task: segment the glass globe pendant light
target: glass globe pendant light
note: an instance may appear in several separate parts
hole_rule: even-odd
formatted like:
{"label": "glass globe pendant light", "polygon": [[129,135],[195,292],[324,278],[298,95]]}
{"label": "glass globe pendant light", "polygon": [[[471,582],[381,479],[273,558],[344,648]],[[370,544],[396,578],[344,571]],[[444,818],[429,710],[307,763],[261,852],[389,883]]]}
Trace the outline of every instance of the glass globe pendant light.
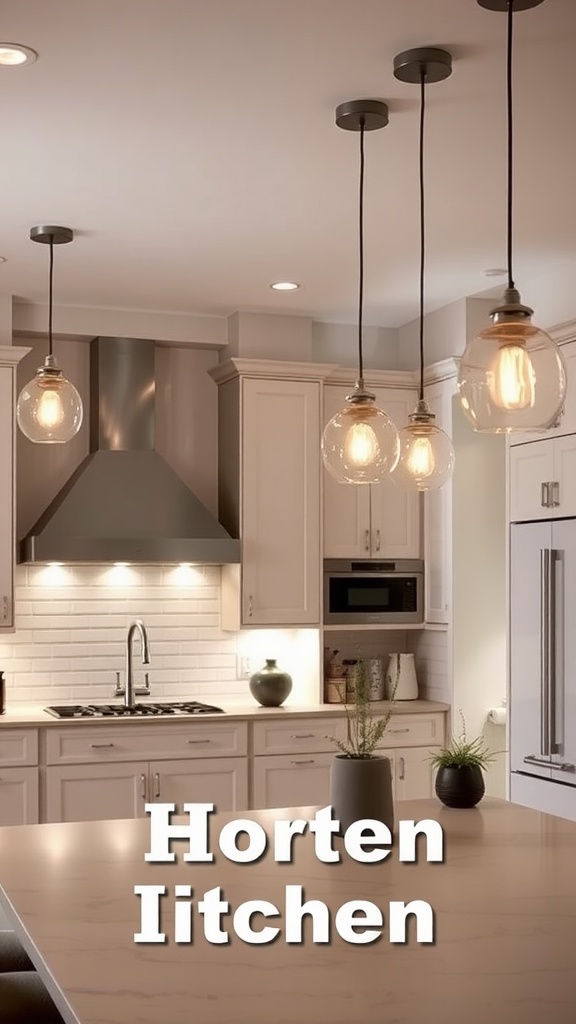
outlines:
{"label": "glass globe pendant light", "polygon": [[69,228],[54,226],[37,226],[30,229],[30,238],[34,241],[50,245],[49,289],[49,314],[48,329],[49,351],[42,366],[37,371],[34,377],[21,391],[17,401],[16,414],[18,426],[24,435],[34,443],[51,444],[66,443],[79,431],[83,416],[82,400],[74,385],[65,378],[53,354],[52,322],[53,310],[53,245],[72,242],[73,232]]}
{"label": "glass globe pendant light", "polygon": [[522,303],[514,282],[512,268],[512,160],[513,156],[512,87],[512,36],[514,11],[532,8],[539,5],[543,0],[476,0],[481,7],[496,11],[507,12],[507,244],[507,268],[508,280],[503,303],[490,312],[492,325],[483,330],[466,348],[459,365],[458,390],[463,410],[477,432],[504,433],[522,431],[545,430],[554,424],[563,405],[566,388],[566,376],[563,358],[552,338],[545,332],[531,323],[533,310]]}
{"label": "glass globe pendant light", "polygon": [[325,467],[338,482],[354,484],[378,483],[387,477],[398,461],[399,453],[398,432],[390,417],[375,404],[375,396],[365,388],[363,374],[362,330],[363,324],[364,246],[363,210],[364,206],[364,132],[379,129],[388,124],[388,108],[384,102],[373,100],[357,100],[339,105],[336,110],[336,125],[346,130],[360,132],[359,248],[358,374],[354,389],[346,399],[347,405],[329,421],[324,430],[321,448]]}
{"label": "glass globe pendant light", "polygon": [[442,81],[450,76],[452,68],[451,55],[447,51],[435,48],[417,48],[399,54],[394,61],[394,76],[401,81],[420,84],[419,177],[420,209],[420,268],[419,363],[420,367],[419,388],[419,397],[415,411],[409,416],[409,424],[399,431],[400,455],[398,463],[392,474],[394,482],[411,490],[426,491],[440,488],[450,479],[454,464],[454,452],[450,437],[435,424],[435,416],[429,409],[424,396],[424,282],[425,260],[424,169],[425,84]]}

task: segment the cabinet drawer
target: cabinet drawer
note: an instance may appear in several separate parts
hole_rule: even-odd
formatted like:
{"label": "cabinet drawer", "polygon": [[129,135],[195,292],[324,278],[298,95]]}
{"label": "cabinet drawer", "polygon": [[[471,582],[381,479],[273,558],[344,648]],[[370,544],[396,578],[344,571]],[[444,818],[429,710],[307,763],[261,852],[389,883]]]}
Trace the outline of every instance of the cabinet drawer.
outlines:
{"label": "cabinet drawer", "polygon": [[241,756],[247,753],[247,724],[242,722],[204,722],[160,728],[156,724],[115,727],[106,726],[90,727],[74,727],[48,730],[47,739],[47,764],[65,764],[110,761],[128,761],[144,758],[148,760],[201,757]]}
{"label": "cabinet drawer", "polygon": [[380,748],[438,745],[444,744],[444,731],[445,715],[440,714],[417,714],[405,715],[397,714],[393,715],[379,745]]}
{"label": "cabinet drawer", "polygon": [[33,765],[38,763],[38,731],[34,729],[5,729],[0,732],[0,765],[7,766]]}
{"label": "cabinet drawer", "polygon": [[288,754],[312,751],[328,751],[337,752],[332,737],[343,740],[346,736],[346,722],[344,718],[315,718],[292,719],[286,722],[259,722],[254,724],[254,755],[275,754]]}

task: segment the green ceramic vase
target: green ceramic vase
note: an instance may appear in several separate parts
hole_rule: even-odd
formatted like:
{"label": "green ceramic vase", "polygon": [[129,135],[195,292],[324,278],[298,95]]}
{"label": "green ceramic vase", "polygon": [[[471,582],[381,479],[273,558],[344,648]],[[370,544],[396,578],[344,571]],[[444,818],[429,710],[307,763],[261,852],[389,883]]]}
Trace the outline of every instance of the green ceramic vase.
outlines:
{"label": "green ceramic vase", "polygon": [[279,707],[292,691],[292,679],[290,675],[277,667],[276,659],[266,659],[266,664],[262,669],[251,676],[249,683],[250,691],[260,705],[267,707]]}

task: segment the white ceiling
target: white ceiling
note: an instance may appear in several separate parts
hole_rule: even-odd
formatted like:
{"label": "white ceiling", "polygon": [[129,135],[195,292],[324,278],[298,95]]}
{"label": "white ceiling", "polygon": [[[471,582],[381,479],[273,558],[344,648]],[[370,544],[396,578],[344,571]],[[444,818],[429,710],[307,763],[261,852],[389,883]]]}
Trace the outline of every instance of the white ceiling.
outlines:
{"label": "white ceiling", "polygon": [[[45,222],[74,228],[75,243],[55,250],[55,301],[60,304],[226,315],[238,310],[302,314],[329,321],[353,322],[356,316],[358,136],[334,127],[334,108],[343,101],[367,97],[384,99],[391,109],[388,128],[366,136],[366,322],[392,328],[417,316],[418,307],[418,194],[417,189],[418,87],[397,82],[391,71],[395,53],[414,46],[441,46],[453,52],[453,77],[427,89],[427,309],[433,309],[495,285],[480,274],[484,268],[505,265],[505,15],[485,10],[471,0],[41,0],[0,0],[0,37],[37,49],[40,58],[30,67],[0,70],[2,143],[0,161],[0,252],[8,261],[0,267],[0,291],[34,303],[47,299],[48,252],[29,240],[29,227]],[[516,14],[514,56],[516,155],[515,268],[518,285],[573,259],[576,233],[576,135],[574,128],[576,85],[576,3],[572,0],[546,0],[540,7]],[[278,294],[268,288],[270,281],[288,278],[303,284],[298,293]]]}

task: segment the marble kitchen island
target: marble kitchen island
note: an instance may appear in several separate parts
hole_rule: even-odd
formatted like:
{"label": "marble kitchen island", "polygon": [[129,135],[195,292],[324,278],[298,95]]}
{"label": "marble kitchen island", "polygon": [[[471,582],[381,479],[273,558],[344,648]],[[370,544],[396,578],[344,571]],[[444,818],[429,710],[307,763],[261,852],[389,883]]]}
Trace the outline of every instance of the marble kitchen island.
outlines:
{"label": "marble kitchen island", "polygon": [[[150,848],[150,819],[20,826],[0,829],[0,903],[29,952],[68,1024],[346,1024],[486,1024],[539,1024],[548,1014],[555,1024],[572,1024],[576,1018],[576,824],[494,799],[486,798],[475,810],[444,809],[436,800],[407,801],[396,804],[396,819],[436,819],[444,829],[445,863],[427,863],[422,845],[417,864],[400,863],[396,844],[386,861],[370,865],[357,863],[344,852],[341,839],[333,841],[342,863],[326,864],[316,858],[312,835],[296,838],[292,864],[276,864],[269,853],[253,864],[232,864],[218,849],[218,836],[225,823],[242,817],[257,820],[270,833],[277,818],[313,818],[315,807],[216,815],[211,818],[210,843],[216,859],[210,864],[183,862],[187,842],[175,841],[176,863],[146,864],[143,856]],[[283,935],[268,945],[249,945],[233,934],[228,944],[210,944],[204,938],[201,919],[194,910],[192,943],[173,942],[174,885],[192,885],[195,899],[219,885],[232,908],[251,899],[268,900],[283,909],[285,885],[303,885],[306,899],[323,901],[333,914],[348,900],[365,899],[381,907],[386,919],[381,939],[369,945],[347,944],[332,927],[330,943],[314,945],[307,930],[303,944],[287,945]],[[406,944],[391,944],[386,926],[390,901],[427,901],[434,910],[434,944],[418,944],[412,928]],[[133,935],[140,930],[140,899],[134,893],[134,885],[166,885],[168,894],[162,902],[162,926],[168,937],[167,944],[137,944]],[[254,929],[283,921],[257,917]]]}

